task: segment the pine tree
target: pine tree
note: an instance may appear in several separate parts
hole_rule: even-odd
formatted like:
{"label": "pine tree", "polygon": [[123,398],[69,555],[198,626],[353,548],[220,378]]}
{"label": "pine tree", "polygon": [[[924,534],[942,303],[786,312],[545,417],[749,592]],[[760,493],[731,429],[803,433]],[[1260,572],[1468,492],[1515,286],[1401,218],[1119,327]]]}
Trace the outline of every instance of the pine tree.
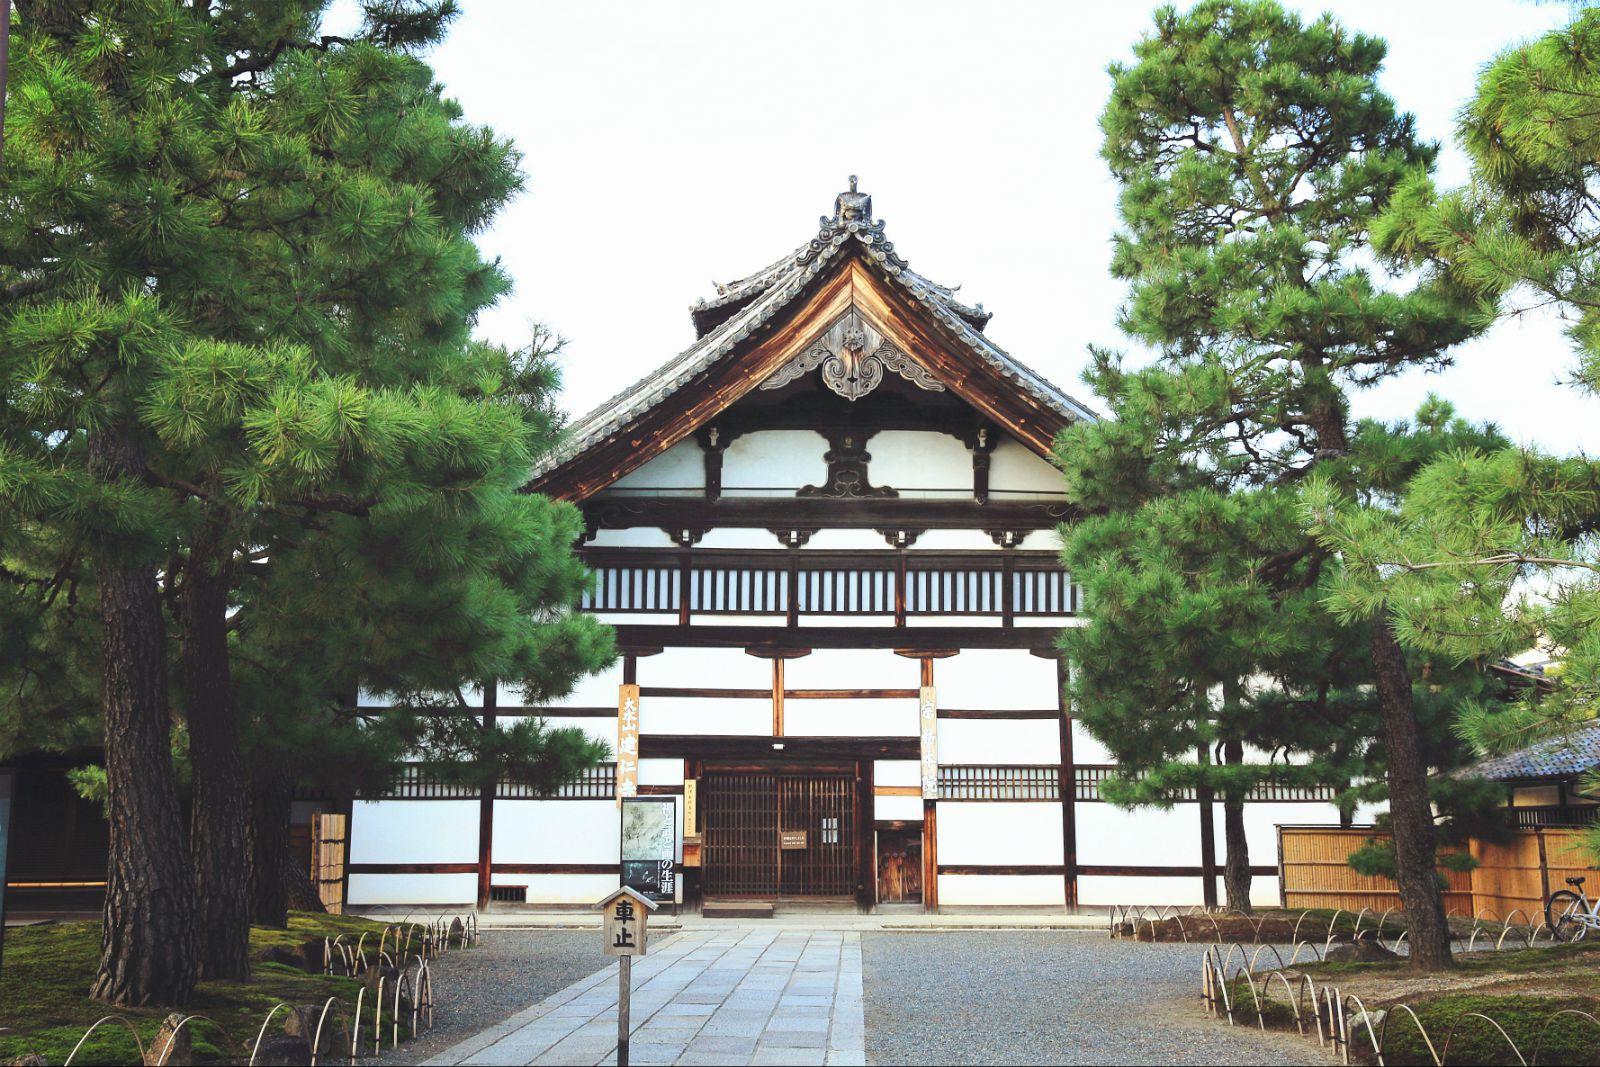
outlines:
{"label": "pine tree", "polygon": [[[1600,705],[1600,570],[1592,539],[1600,524],[1600,464],[1585,456],[1560,457],[1538,449],[1476,448],[1443,457],[1416,477],[1399,508],[1365,508],[1330,484],[1316,484],[1307,497],[1311,521],[1328,545],[1353,561],[1336,603],[1346,614],[1389,610],[1402,645],[1463,661],[1480,662],[1542,645],[1560,656],[1555,692],[1529,695],[1508,708],[1472,702],[1462,707],[1457,727],[1482,752],[1504,751],[1594,720]],[[1600,10],[1580,11],[1569,26],[1508,50],[1485,69],[1462,116],[1458,137],[1472,163],[1471,183],[1441,194],[1424,174],[1408,180],[1374,230],[1383,251],[1512,315],[1541,304],[1561,311],[1579,358],[1574,384],[1592,393],[1600,388],[1600,230],[1594,146],[1600,120],[1590,103],[1600,92]],[[1600,831],[1594,832],[1590,847],[1600,856]]]}
{"label": "pine tree", "polygon": [[[38,639],[93,628],[101,673],[111,858],[97,996],[115,1003],[183,1003],[199,974],[239,978],[247,968],[249,803],[241,738],[279,735],[282,722],[326,710],[365,677],[373,689],[437,688],[494,678],[548,692],[608,659],[609,635],[570,612],[586,576],[569,551],[579,523],[571,508],[519,492],[526,472],[555,429],[541,391],[551,384],[542,362],[470,342],[472,318],[507,288],[503,274],[479,256],[470,237],[518,187],[515,152],[484,129],[466,125],[412,51],[436,39],[455,10],[451,3],[370,3],[358,38],[319,36],[320,3],[188,5],[169,0],[108,0],[95,4],[21,3],[15,31],[7,150],[0,167],[0,499],[10,614],[34,620]],[[194,776],[191,834],[185,835],[170,753],[168,658],[173,658]],[[285,711],[236,674],[239,659],[303,702]],[[337,654],[280,659],[300,633],[343,642]],[[523,731],[525,750],[567,742]],[[71,681],[65,665],[42,687]]]}
{"label": "pine tree", "polygon": [[[1171,492],[1260,494],[1260,501],[1231,505],[1237,513],[1260,515],[1253,545],[1251,523],[1190,531],[1184,552],[1234,552],[1239,563],[1215,563],[1186,592],[1248,606],[1251,582],[1273,590],[1269,606],[1240,612],[1243,634],[1271,638],[1263,658],[1292,653],[1295,641],[1315,641],[1320,625],[1293,635],[1269,634],[1270,625],[1313,613],[1302,594],[1333,562],[1303,531],[1296,537],[1286,494],[1314,469],[1375,492],[1381,471],[1357,454],[1345,394],[1403,371],[1447,363],[1450,348],[1486,324],[1480,308],[1453,286],[1386,284],[1366,267],[1371,220],[1407,175],[1430,168],[1435,152],[1378,86],[1383,42],[1344,30],[1327,16],[1306,24],[1274,3],[1213,1],[1181,13],[1166,7],[1155,13],[1155,29],[1135,46],[1135,63],[1112,67],[1113,94],[1102,118],[1105,156],[1122,187],[1112,272],[1131,286],[1120,324],[1129,337],[1158,350],[1157,366],[1134,377],[1102,353],[1092,374],[1120,420],[1067,435],[1063,455],[1083,449],[1068,478],[1075,496],[1091,506],[1126,508]],[[1401,894],[1411,923],[1414,965],[1432,967],[1449,963],[1449,943],[1434,865],[1435,835],[1410,667],[1385,618],[1368,625],[1361,669],[1375,686]],[[1196,688],[1221,684],[1253,664],[1225,647],[1212,680],[1195,679]],[[1121,662],[1130,678],[1142,668],[1130,643]],[[1322,654],[1339,656],[1342,638]],[[1193,514],[1217,514],[1215,502]]]}

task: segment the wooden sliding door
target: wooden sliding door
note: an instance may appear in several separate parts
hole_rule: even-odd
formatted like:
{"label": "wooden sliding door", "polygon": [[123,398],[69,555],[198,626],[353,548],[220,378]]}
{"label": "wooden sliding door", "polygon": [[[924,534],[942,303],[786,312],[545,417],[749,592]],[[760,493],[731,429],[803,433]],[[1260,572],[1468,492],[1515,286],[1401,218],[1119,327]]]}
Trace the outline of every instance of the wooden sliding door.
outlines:
{"label": "wooden sliding door", "polygon": [[701,788],[701,802],[704,814],[704,892],[707,897],[850,897],[856,887],[856,855],[855,782],[852,775],[781,771],[706,771]]}

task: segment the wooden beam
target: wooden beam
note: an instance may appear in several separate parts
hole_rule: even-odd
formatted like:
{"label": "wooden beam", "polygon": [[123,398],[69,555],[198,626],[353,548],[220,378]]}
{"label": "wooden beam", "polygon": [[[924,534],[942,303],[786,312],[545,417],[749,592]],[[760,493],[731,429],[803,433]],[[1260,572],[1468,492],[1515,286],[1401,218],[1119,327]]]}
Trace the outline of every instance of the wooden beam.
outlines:
{"label": "wooden beam", "polygon": [[877,785],[875,789],[875,796],[917,797],[921,796],[921,786]]}
{"label": "wooden beam", "polygon": [[649,640],[665,647],[745,647],[758,645],[775,648],[840,649],[1017,649],[1021,650],[1052,649],[1059,627],[1035,626],[1004,629],[999,627],[921,626],[900,628],[874,627],[703,625],[687,626],[619,623],[614,625],[619,641]]}

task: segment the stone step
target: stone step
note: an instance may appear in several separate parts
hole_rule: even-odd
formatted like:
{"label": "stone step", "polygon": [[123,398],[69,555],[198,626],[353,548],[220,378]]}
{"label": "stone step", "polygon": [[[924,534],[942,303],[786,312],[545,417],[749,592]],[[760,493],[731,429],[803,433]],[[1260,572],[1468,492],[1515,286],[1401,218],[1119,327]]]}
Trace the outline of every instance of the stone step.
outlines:
{"label": "stone step", "polygon": [[724,901],[708,900],[703,903],[701,911],[702,917],[709,918],[772,918],[775,911],[774,902],[761,900],[732,900]]}

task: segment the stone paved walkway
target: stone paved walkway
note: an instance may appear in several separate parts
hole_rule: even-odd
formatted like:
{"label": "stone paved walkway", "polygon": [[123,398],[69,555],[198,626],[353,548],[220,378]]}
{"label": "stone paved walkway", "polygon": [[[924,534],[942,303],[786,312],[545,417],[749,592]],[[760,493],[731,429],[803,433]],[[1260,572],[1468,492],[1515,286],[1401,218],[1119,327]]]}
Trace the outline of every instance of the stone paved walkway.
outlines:
{"label": "stone paved walkway", "polygon": [[[860,934],[851,930],[686,930],[655,943],[647,956],[633,963],[630,1056],[633,1064],[865,1064]],[[615,1062],[617,971],[615,964],[427,1061],[441,1067],[463,1064],[599,1064]]]}

